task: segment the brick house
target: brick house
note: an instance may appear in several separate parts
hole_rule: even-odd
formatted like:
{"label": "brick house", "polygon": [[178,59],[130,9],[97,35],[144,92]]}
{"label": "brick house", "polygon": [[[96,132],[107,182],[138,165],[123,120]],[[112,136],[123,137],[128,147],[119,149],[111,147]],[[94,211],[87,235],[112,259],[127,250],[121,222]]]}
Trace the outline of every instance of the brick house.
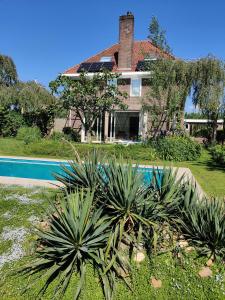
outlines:
{"label": "brick house", "polygon": [[[127,15],[120,16],[119,21],[119,43],[116,44],[89,58],[81,63],[70,68],[63,73],[64,76],[69,76],[75,79],[79,77],[79,73],[81,69],[85,69],[90,77],[95,72],[100,70],[102,66],[107,68],[113,72],[117,72],[121,74],[120,78],[117,82],[118,87],[123,91],[127,92],[128,97],[124,102],[129,106],[126,111],[117,110],[110,114],[107,113],[98,120],[94,131],[94,140],[101,142],[104,136],[105,141],[112,142],[118,140],[137,140],[139,136],[143,139],[146,138],[151,118],[147,113],[142,110],[142,99],[146,95],[148,88],[145,83],[145,79],[149,77],[149,72],[143,71],[142,67],[144,59],[155,60],[159,57],[169,57],[169,55],[151,44],[149,40],[134,41],[134,16],[128,12]],[[85,142],[85,133],[80,121],[75,117],[77,116],[71,111],[67,122],[67,126],[71,126],[75,128],[80,128],[81,132],[81,140]]]}

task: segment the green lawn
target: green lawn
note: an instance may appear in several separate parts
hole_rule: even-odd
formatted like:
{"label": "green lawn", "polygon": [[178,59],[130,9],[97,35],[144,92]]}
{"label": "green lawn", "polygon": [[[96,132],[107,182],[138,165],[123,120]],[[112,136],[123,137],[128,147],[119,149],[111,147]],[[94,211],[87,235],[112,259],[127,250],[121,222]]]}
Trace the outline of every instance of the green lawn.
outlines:
{"label": "green lawn", "polygon": [[[203,152],[201,157],[197,161],[189,162],[171,162],[159,160],[154,160],[151,153],[148,148],[138,145],[134,147],[128,147],[112,145],[95,145],[77,144],[73,143],[73,147],[79,152],[81,156],[94,148],[101,150],[107,157],[114,155],[118,157],[121,153],[125,157],[133,160],[133,162],[137,162],[142,164],[174,166],[185,167],[189,168],[205,192],[210,195],[224,197],[225,195],[225,169],[221,167],[212,165],[211,159],[209,154],[205,149]],[[49,140],[44,140],[28,145],[26,145],[21,141],[15,139],[1,138],[0,141],[0,155],[28,156],[52,158],[71,159],[74,155],[74,150],[69,143]]]}
{"label": "green lawn", "polygon": [[[175,259],[170,252],[159,256],[152,257],[151,260],[146,257],[145,261],[138,265],[133,262],[132,271],[132,282],[133,292],[129,291],[123,283],[119,280],[115,294],[114,300],[144,300],[148,299],[163,300],[173,300],[180,299],[184,300],[201,299],[208,299],[213,300],[220,299],[224,299],[225,292],[224,265],[215,263],[212,267],[213,276],[206,278],[200,278],[198,274],[199,270],[204,266],[207,260],[206,258],[196,258],[195,252],[187,253],[179,259]],[[29,189],[14,187],[0,186],[0,265],[2,261],[2,255],[10,252],[13,245],[13,240],[3,241],[2,234],[5,230],[17,230],[22,228],[26,231],[26,235],[24,239],[21,243],[23,249],[25,250],[26,256],[12,262],[4,264],[0,271],[0,281],[1,299],[5,300],[9,300],[13,299],[22,300],[36,299],[35,295],[44,281],[38,280],[32,289],[27,293],[23,295],[21,293],[24,289],[34,278],[25,278],[18,274],[18,270],[27,263],[32,261],[32,254],[35,248],[35,232],[33,227],[35,218],[44,219],[49,206],[48,200],[54,199],[56,191],[38,188]],[[89,268],[86,278],[85,288],[82,292],[81,297],[82,300],[99,300],[103,299],[100,285],[93,270]],[[71,299],[78,279],[74,276],[64,299]],[[150,282],[152,276],[162,281],[162,287],[158,289],[152,287]],[[51,286],[44,299],[51,299],[51,294],[57,282]]]}

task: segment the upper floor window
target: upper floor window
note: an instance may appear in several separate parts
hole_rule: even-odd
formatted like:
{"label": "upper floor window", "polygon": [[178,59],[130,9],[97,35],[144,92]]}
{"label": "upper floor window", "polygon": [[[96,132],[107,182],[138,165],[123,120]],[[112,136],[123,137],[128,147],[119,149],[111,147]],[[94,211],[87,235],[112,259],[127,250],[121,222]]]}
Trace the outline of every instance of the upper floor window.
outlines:
{"label": "upper floor window", "polygon": [[104,56],[100,58],[100,62],[111,62],[112,61],[112,57],[110,56]]}
{"label": "upper floor window", "polygon": [[135,78],[137,79],[131,79],[131,90],[130,95],[134,97],[142,96],[141,95],[141,79]]}

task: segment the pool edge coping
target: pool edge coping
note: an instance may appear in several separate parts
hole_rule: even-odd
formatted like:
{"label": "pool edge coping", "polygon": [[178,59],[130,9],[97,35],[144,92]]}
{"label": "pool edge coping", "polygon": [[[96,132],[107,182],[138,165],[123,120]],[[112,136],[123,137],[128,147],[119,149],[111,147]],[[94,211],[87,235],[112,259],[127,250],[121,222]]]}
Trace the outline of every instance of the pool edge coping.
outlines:
{"label": "pool edge coping", "polygon": [[[63,184],[58,181],[50,180],[37,179],[25,178],[18,177],[4,176],[0,176],[0,184],[9,185],[16,185],[28,187],[40,186],[44,187],[53,188],[58,188],[63,186]],[[174,170],[178,170],[178,175],[177,173],[178,178],[182,177],[182,176],[186,177],[186,180],[190,180],[191,181],[196,185],[199,195],[203,196],[205,193],[200,185],[197,181],[189,168],[182,167],[178,167],[166,166],[166,168],[171,168]],[[63,163],[73,161],[71,160],[60,159],[40,158],[29,157],[17,156],[8,156],[0,155],[0,158],[16,159],[31,160],[38,160],[54,162],[61,162]],[[138,165],[139,167],[144,168],[157,168],[162,169],[165,167],[161,166],[149,165],[135,164],[131,164],[134,166]]]}

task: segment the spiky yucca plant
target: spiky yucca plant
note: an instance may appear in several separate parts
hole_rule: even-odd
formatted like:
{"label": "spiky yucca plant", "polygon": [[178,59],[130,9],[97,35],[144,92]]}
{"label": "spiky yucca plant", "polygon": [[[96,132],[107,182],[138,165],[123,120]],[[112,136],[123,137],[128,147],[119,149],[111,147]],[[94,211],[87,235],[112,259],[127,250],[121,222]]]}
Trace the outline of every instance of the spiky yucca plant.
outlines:
{"label": "spiky yucca plant", "polygon": [[112,231],[113,233],[112,238],[118,237],[117,238],[118,243],[123,240],[131,244],[136,243],[140,240],[140,236],[142,232],[142,225],[148,226],[148,227],[152,225],[151,221],[144,217],[142,215],[144,207],[144,200],[149,189],[144,184],[143,175],[138,172],[138,166],[133,166],[128,162],[126,164],[112,160],[107,164],[102,166],[104,175],[101,180],[103,195],[104,207],[103,205],[104,213],[108,215],[112,221]]}
{"label": "spiky yucca plant", "polygon": [[[93,210],[93,192],[88,191],[72,194],[65,199],[63,196],[59,205],[53,204],[54,214],[49,215],[49,230],[45,231],[39,230],[38,233],[43,249],[37,252],[37,259],[29,266],[25,267],[22,271],[23,274],[32,274],[39,273],[41,277],[45,277],[45,283],[40,292],[42,296],[48,287],[54,280],[60,278],[56,288],[54,296],[64,294],[70,282],[72,276],[75,272],[80,275],[80,279],[74,299],[79,297],[84,282],[87,264],[93,265],[96,269],[100,268],[104,270],[106,266],[104,260],[101,258],[100,251],[104,251],[110,234],[110,222],[106,217],[102,216],[102,209]],[[103,283],[109,281],[110,273],[106,274],[102,271],[101,278]]]}
{"label": "spiky yucca plant", "polygon": [[177,223],[182,233],[189,242],[191,244],[197,247],[198,250],[201,254],[211,256],[214,258],[219,257],[225,259],[225,207],[224,200],[215,198],[209,199],[205,198],[199,201],[197,194],[187,190],[184,203],[180,208],[180,216],[177,220]]}
{"label": "spiky yucca plant", "polygon": [[85,156],[83,162],[77,153],[74,160],[69,162],[69,167],[62,165],[61,170],[62,168],[62,174],[55,174],[55,178],[63,184],[65,188],[68,192],[72,192],[78,189],[90,189],[91,191],[95,191],[99,192],[99,173],[102,171],[99,165],[99,161],[103,159],[98,152],[94,150],[92,153],[89,153]]}
{"label": "spiky yucca plant", "polygon": [[165,168],[161,169],[157,168],[153,168],[153,172],[151,181],[149,187],[147,196],[144,200],[145,209],[144,210],[144,216],[149,219],[156,222],[162,222],[171,220],[172,218],[176,216],[179,206],[182,201],[184,189],[186,185],[182,184],[183,176],[179,179],[177,175],[177,170],[175,171],[171,168]]}

